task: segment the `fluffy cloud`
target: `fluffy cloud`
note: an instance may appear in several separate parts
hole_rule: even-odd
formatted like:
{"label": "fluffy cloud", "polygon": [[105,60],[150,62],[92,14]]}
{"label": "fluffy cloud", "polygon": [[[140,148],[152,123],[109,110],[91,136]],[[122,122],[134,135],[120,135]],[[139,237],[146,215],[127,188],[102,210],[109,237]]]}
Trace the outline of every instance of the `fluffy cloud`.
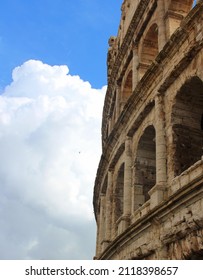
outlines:
{"label": "fluffy cloud", "polygon": [[0,166],[0,259],[90,259],[94,256],[95,238],[95,225],[92,204],[92,198],[94,179],[100,155],[100,128],[103,100],[106,88],[99,89],[93,89],[89,83],[81,80],[79,76],[70,76],[67,66],[50,66],[38,61],[30,60],[13,70],[13,82],[8,86],[0,97],[0,153],[1,157]]}

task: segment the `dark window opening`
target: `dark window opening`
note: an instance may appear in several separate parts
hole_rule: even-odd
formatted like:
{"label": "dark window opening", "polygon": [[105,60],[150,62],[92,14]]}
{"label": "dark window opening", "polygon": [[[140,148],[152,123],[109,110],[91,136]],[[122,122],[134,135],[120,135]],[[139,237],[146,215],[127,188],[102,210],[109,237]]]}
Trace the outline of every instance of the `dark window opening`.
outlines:
{"label": "dark window opening", "polygon": [[201,120],[201,128],[203,131],[203,115],[202,113]]}
{"label": "dark window opening", "polygon": [[[135,173],[136,179],[136,184],[143,196],[144,200],[145,201],[149,200],[149,191],[156,183],[156,149],[155,134],[155,130],[153,126],[152,125],[148,127],[147,127],[144,132],[139,141],[137,152],[136,163],[135,161],[136,171],[135,169],[136,175]],[[136,201],[136,196],[135,199]]]}
{"label": "dark window opening", "polygon": [[116,184],[115,192],[114,196],[115,202],[115,221],[116,221],[122,216],[123,212],[123,204],[124,186],[124,163],[123,163],[120,168],[118,172],[118,174]]}
{"label": "dark window opening", "polygon": [[173,128],[174,157],[174,175],[177,176],[194,164],[196,162],[201,159],[203,146],[203,116],[202,112],[203,104],[203,82],[197,77],[193,77],[182,86],[176,97],[176,102],[173,108],[172,116]]}

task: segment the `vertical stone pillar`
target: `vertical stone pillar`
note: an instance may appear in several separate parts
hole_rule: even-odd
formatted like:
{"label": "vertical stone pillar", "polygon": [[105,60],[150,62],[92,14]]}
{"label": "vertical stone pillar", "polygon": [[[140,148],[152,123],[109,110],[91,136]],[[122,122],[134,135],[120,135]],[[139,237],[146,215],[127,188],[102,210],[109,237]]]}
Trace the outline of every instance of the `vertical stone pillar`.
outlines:
{"label": "vertical stone pillar", "polygon": [[167,176],[166,155],[167,157],[166,148],[165,123],[164,102],[163,97],[159,95],[157,95],[155,99],[155,113],[156,135],[156,186],[149,191],[150,196],[151,200],[150,201],[150,207],[152,208],[156,206],[164,200],[164,196],[166,189]]}
{"label": "vertical stone pillar", "polygon": [[115,237],[117,233],[116,218],[115,210],[116,210],[115,193],[116,180],[114,172],[114,170],[111,170],[111,177],[112,193],[112,201],[111,208],[112,206],[111,213],[111,229],[110,233],[111,235],[111,239],[112,241]]}
{"label": "vertical stone pillar", "polygon": [[132,90],[133,92],[136,87],[139,81],[138,70],[139,61],[138,52],[138,47],[139,46],[135,45],[133,47],[133,68],[132,66],[133,70],[132,68],[133,76],[133,86]]}
{"label": "vertical stone pillar", "polygon": [[105,236],[103,244],[102,249],[105,250],[109,243],[110,243],[112,231],[112,201],[113,185],[113,175],[111,171],[109,171],[108,174],[108,185],[106,195],[106,203],[105,208],[106,206],[105,225]]}
{"label": "vertical stone pillar", "polygon": [[165,1],[163,0],[158,0],[158,45],[159,51],[161,51],[166,43],[167,40],[166,35],[166,30],[165,13]]}
{"label": "vertical stone pillar", "polygon": [[132,197],[132,156],[131,141],[132,141],[130,137],[128,137],[125,142],[125,156],[124,160],[125,164],[124,173],[124,188],[123,207],[123,214],[120,221],[118,228],[118,233],[120,233],[124,231],[129,225],[130,217],[131,213]]}
{"label": "vertical stone pillar", "polygon": [[132,187],[132,152],[131,143],[131,139],[132,138],[128,137],[125,142],[125,162],[124,181],[124,207],[123,212],[124,216],[129,216],[131,213],[131,205]]}
{"label": "vertical stone pillar", "polygon": [[165,121],[164,102],[163,97],[159,95],[157,95],[155,99],[155,111],[156,117],[155,115],[156,121],[156,171],[156,183],[159,185],[165,185],[167,180],[166,167],[166,144],[165,125]]}
{"label": "vertical stone pillar", "polygon": [[105,227],[105,202],[106,198],[104,194],[101,194],[100,197],[100,207],[99,224],[99,239],[98,237],[99,245],[99,254],[101,254],[102,250],[102,243],[104,239]]}
{"label": "vertical stone pillar", "polygon": [[117,120],[120,114],[120,99],[121,89],[121,85],[119,84],[117,84],[116,89],[116,103],[115,107],[116,113],[116,120]]}
{"label": "vertical stone pillar", "polygon": [[96,243],[96,254],[94,258],[95,259],[97,259],[100,253],[100,249],[99,238],[99,222],[100,218],[98,213],[97,218],[97,228]]}
{"label": "vertical stone pillar", "polygon": [[111,133],[112,129],[112,121],[110,117],[109,116],[107,120],[108,122],[108,129],[109,135]]}

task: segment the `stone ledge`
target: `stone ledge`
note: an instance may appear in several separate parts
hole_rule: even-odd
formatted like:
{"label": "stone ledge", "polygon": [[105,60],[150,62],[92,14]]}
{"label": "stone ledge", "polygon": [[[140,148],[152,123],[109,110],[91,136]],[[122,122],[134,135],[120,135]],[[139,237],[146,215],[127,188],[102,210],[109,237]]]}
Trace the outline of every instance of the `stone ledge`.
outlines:
{"label": "stone ledge", "polygon": [[195,181],[201,178],[203,178],[203,157],[202,159],[198,161],[186,170],[172,180],[171,185],[168,191],[168,196],[170,197],[183,188],[193,184],[194,182]]}

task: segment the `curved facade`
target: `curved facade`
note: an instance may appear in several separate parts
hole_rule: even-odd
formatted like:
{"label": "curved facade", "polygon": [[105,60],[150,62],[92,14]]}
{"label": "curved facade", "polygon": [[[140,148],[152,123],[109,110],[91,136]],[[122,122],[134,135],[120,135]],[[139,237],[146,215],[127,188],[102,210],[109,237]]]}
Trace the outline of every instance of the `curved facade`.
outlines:
{"label": "curved facade", "polygon": [[97,225],[97,234],[96,259],[203,259],[203,112],[203,1],[197,1],[196,5],[190,0],[125,0],[122,5],[122,14],[117,37],[110,37],[107,63],[108,67],[108,84],[103,111],[102,132],[102,154],[97,173],[94,189],[94,208]]}

